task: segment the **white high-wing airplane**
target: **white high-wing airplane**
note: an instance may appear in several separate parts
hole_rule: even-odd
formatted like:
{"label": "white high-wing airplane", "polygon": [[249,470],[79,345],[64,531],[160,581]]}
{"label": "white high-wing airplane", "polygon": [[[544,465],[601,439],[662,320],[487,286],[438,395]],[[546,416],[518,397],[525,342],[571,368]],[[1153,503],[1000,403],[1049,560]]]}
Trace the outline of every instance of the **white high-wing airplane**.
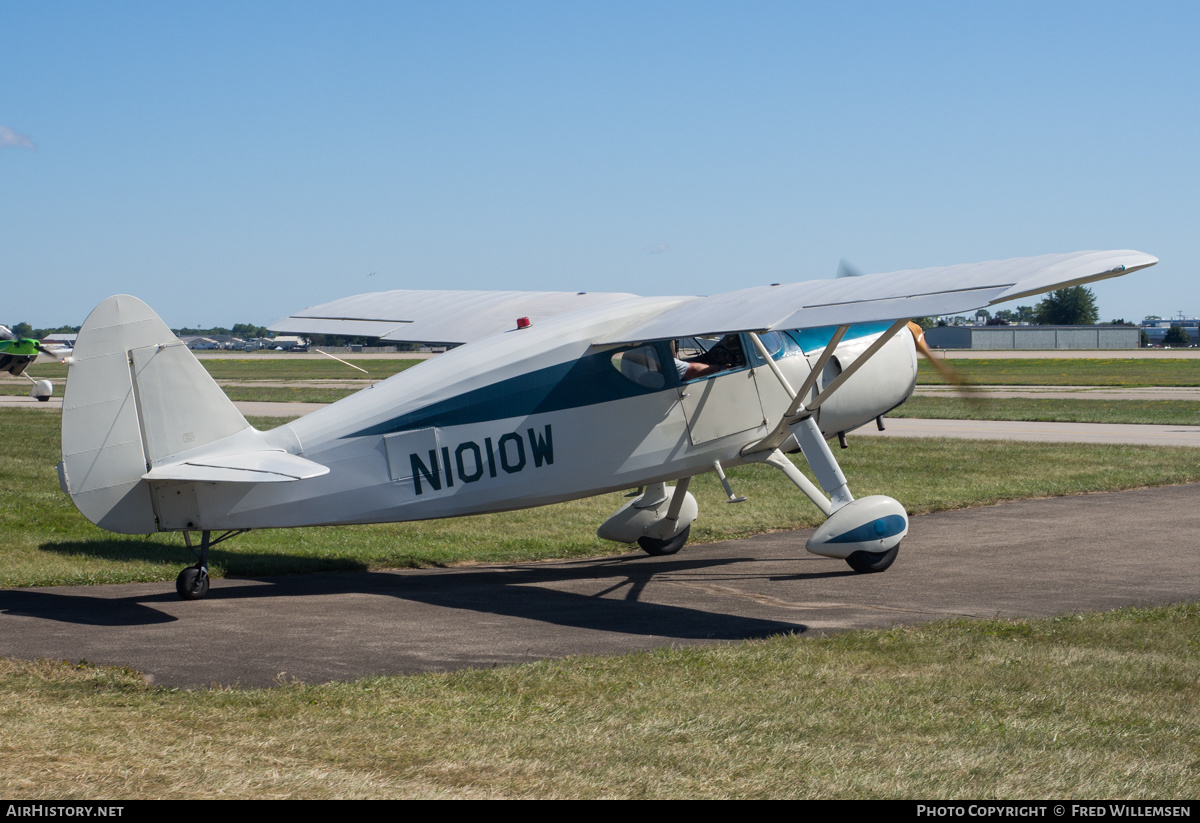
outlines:
{"label": "white high-wing airplane", "polygon": [[[362,295],[305,310],[274,325],[278,330],[376,336],[386,340],[465,344],[314,413],[267,432],[252,428],[182,343],[144,303],[127,295],[111,296],[93,311],[78,334],[64,399],[59,484],[89,521],[114,532],[140,534],[162,531],[201,532],[197,564],[181,572],[176,587],[185,600],[206,595],[209,546],[249,529],[420,520],[526,508],[636,487],[640,490],[599,528],[601,538],[639,545],[650,554],[672,554],[684,545],[698,506],[687,488],[691,476],[715,470],[735,501],[722,467],[763,461],[781,470],[828,518],[806,544],[813,553],[845,559],[856,572],[882,571],[892,564],[908,526],[905,508],[889,496],[854,498],[826,440],[877,419],[910,397],[916,378],[917,333],[905,327],[910,317],[952,314],[1154,266],[1156,257],[1129,250],[1073,253],[752,288],[709,297],[641,297],[624,294],[509,292],[399,291]],[[784,455],[800,449],[818,481],[815,485]]]}

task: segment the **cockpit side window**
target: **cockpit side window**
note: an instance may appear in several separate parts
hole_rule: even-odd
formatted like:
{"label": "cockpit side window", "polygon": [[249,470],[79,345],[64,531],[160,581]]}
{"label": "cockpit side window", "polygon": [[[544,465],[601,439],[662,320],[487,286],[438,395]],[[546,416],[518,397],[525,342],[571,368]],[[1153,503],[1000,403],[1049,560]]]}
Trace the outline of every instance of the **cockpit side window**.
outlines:
{"label": "cockpit side window", "polygon": [[703,336],[675,339],[671,344],[675,360],[675,365],[681,381],[685,382],[746,367],[746,359],[739,334],[729,334],[721,337],[711,336]]}

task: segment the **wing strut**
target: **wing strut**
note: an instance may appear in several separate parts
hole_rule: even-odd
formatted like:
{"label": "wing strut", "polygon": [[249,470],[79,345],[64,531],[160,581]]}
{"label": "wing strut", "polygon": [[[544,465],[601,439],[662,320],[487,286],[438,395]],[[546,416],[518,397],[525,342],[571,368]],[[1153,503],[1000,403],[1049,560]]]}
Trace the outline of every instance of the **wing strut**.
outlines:
{"label": "wing strut", "polygon": [[819,488],[810,480],[778,449],[759,452],[752,457],[760,460],[782,471],[827,518],[832,512],[832,505],[830,500],[822,494]]}
{"label": "wing strut", "polygon": [[[825,367],[846,330],[846,326],[839,327],[807,376],[799,392],[794,391],[755,332],[749,333],[751,340],[791,399],[791,403],[774,430],[767,437],[743,450],[743,455],[766,453],[761,459],[779,468],[828,516],[854,501],[845,477],[811,414],[888,342],[899,330],[907,326],[907,318],[896,321],[809,403],[803,402],[817,377]],[[795,437],[821,488],[829,497],[828,502],[807,482],[800,482],[794,475],[800,473],[787,470],[776,456],[782,457],[777,448],[790,437]]]}
{"label": "wing strut", "polygon": [[908,319],[901,319],[896,321],[871,344],[865,352],[861,355],[846,369],[810,403],[806,404],[806,408],[810,412],[814,411],[843,384],[899,331],[907,326]]}
{"label": "wing strut", "polygon": [[[840,326],[805,379],[800,392],[794,391],[756,334],[748,333],[755,346],[791,399],[788,409],[771,435],[742,451],[745,460],[766,463],[782,471],[828,519],[805,543],[808,551],[821,555],[845,559],[855,572],[878,572],[890,567],[897,554],[900,542],[908,531],[907,512],[897,501],[879,494],[856,500],[850,492],[846,479],[812,413],[906,324],[906,320],[897,320],[859,357],[806,406],[804,399],[846,332],[846,326]],[[807,478],[778,447],[792,437],[796,440],[820,487]]]}
{"label": "wing strut", "polygon": [[850,325],[840,325],[805,380],[784,417],[786,419],[796,415],[803,406],[803,399],[811,389],[817,379],[832,356],[834,351],[848,329]]}
{"label": "wing strut", "polygon": [[848,329],[848,325],[839,326],[797,392],[792,388],[767,351],[756,333],[750,331],[749,336],[763,358],[786,392],[792,398],[791,403],[774,430],[763,439],[743,449],[743,456],[766,450],[770,451],[780,446],[793,432],[789,427],[800,419],[807,418],[893,337],[901,329],[906,327],[908,320],[902,319],[896,321],[885,331],[845,370],[810,402],[804,400]]}

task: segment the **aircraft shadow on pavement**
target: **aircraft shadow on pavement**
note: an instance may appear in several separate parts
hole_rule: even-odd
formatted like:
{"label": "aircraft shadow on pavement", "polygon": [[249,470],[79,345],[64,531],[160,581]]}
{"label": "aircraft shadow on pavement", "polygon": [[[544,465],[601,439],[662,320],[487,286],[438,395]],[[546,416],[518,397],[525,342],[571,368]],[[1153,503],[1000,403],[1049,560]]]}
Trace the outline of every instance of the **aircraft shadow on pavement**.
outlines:
{"label": "aircraft shadow on pavement", "polygon": [[[190,565],[196,563],[196,555],[181,544],[170,544],[147,539],[122,538],[81,541],[47,542],[40,545],[39,550],[67,556],[85,556],[120,562],[133,561],[147,561],[172,567]],[[281,555],[246,551],[238,549],[213,548],[210,553],[210,566],[228,570],[242,577],[253,576],[257,570],[276,567]],[[296,574],[366,571],[368,567],[360,561],[338,557],[318,557],[290,556],[288,562]]]}
{"label": "aircraft shadow on pavement", "polygon": [[[744,600],[729,589],[739,581],[773,581],[779,576],[755,571],[752,565],[763,562],[752,558],[646,558],[630,554],[614,558],[459,569],[305,575],[215,580],[209,601],[333,596],[347,594],[373,594],[454,610],[479,612],[569,627],[644,636],[735,640],[809,631],[803,622],[754,617],[729,611]],[[192,619],[186,614],[177,616],[161,611],[157,604],[177,604],[186,610],[195,609],[197,621],[204,619],[203,602],[184,605],[165,584],[163,592],[145,596],[109,598],[26,589],[0,590],[0,613],[91,626],[150,625]],[[655,582],[721,586],[728,591],[724,598],[700,590],[694,595],[704,607],[653,602],[644,598],[646,587]],[[851,570],[786,576],[790,580],[853,576]],[[669,589],[676,602],[686,596],[686,587]],[[727,566],[727,575],[713,572]]]}
{"label": "aircraft shadow on pavement", "polygon": [[26,589],[0,589],[0,614],[35,618],[52,621],[87,626],[129,626],[173,623],[179,619],[146,604],[145,598],[109,598],[59,594],[51,591]]}

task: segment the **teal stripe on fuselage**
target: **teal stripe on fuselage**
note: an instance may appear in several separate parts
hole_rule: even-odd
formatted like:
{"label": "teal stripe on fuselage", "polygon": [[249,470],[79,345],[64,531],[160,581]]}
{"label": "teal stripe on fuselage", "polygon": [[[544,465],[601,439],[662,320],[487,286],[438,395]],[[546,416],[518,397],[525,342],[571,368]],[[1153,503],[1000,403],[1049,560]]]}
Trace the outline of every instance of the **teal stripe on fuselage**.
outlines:
{"label": "teal stripe on fuselage", "polygon": [[[836,331],[837,326],[827,326],[796,330],[790,330],[786,332],[800,347],[806,353],[822,350],[827,346]],[[846,341],[883,333],[892,325],[892,320],[883,322],[852,325],[842,339]]]}
{"label": "teal stripe on fuselage", "polygon": [[352,437],[387,434],[435,426],[441,427],[472,424],[581,407],[674,389],[677,384],[674,374],[668,377],[667,386],[662,389],[646,389],[621,376],[611,362],[615,349],[581,357],[576,360],[536,370],[451,397],[348,435]]}
{"label": "teal stripe on fuselage", "polygon": [[[612,355],[621,349],[612,349],[581,357],[577,360],[539,369],[450,397],[350,434],[345,437],[375,436],[436,426],[442,427],[472,424],[576,408],[664,391],[675,391],[678,385],[674,371],[669,371],[664,389],[646,389],[621,376],[611,362]],[[832,338],[837,327],[830,326],[784,332],[805,352],[823,349]],[[852,326],[842,340],[851,340],[883,332],[892,324],[885,322]],[[656,345],[663,363],[671,363],[665,342]]]}

